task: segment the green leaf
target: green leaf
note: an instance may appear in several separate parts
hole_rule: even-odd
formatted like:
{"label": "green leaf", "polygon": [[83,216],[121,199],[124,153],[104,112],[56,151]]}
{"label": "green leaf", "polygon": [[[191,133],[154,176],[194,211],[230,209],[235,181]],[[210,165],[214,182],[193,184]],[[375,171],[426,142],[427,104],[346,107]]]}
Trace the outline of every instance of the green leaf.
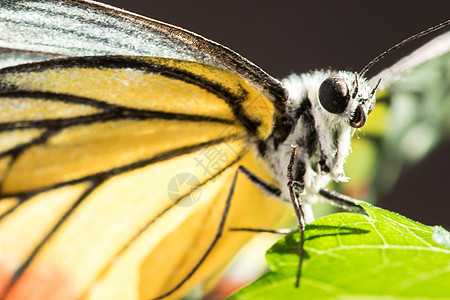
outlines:
{"label": "green leaf", "polygon": [[387,299],[450,299],[450,264],[449,233],[439,227],[426,226],[394,213],[362,203],[369,216],[352,213],[340,213],[327,216],[307,225],[305,233],[305,253],[299,289],[294,287],[299,259],[297,254],[299,238],[298,232],[287,235],[268,250],[265,256],[272,270],[253,283],[232,295],[229,299]]}

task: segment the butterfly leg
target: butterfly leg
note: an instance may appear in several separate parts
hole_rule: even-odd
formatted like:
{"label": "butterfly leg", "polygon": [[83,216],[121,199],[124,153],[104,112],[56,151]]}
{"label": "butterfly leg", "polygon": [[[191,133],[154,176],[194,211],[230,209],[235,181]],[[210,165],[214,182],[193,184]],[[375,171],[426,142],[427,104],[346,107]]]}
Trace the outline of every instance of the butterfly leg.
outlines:
{"label": "butterfly leg", "polygon": [[283,234],[285,235],[290,233],[293,231],[290,229],[275,229],[275,230],[259,228],[231,228],[228,230],[233,231],[242,231],[258,233],[264,233]]}
{"label": "butterfly leg", "polygon": [[[244,166],[240,166],[238,171],[244,174],[250,181],[261,189],[274,196],[278,197],[281,195],[281,191],[276,187],[266,182],[254,174],[246,168]],[[283,234],[287,234],[293,231],[290,229],[276,229],[250,228],[245,228],[241,227],[239,228],[230,228],[229,231],[242,231],[258,233],[266,233]]]}
{"label": "butterfly leg", "polygon": [[329,203],[334,206],[338,207],[346,211],[351,212],[367,215],[367,214],[363,208],[357,203],[360,201],[347,196],[331,190],[324,188],[319,191],[319,193],[325,201]]}
{"label": "butterfly leg", "polygon": [[300,279],[303,257],[304,235],[304,230],[306,224],[300,195],[304,189],[304,183],[298,180],[294,180],[293,173],[293,168],[295,160],[296,146],[292,146],[292,150],[290,159],[287,170],[288,182],[287,186],[290,194],[290,199],[294,209],[297,218],[300,237],[299,248],[299,262],[295,286],[298,287]]}

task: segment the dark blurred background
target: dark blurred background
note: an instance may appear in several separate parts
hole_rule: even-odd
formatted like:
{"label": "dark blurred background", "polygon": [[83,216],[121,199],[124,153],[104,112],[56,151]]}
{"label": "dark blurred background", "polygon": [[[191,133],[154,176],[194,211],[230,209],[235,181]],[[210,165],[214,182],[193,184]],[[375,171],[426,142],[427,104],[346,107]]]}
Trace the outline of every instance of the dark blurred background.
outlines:
{"label": "dark blurred background", "polygon": [[[231,48],[258,65],[275,77],[281,78],[294,72],[299,73],[315,69],[330,67],[358,71],[374,57],[399,41],[449,18],[450,2],[441,0],[415,1],[291,1],[212,1],[160,0],[156,1],[130,0],[107,0],[103,2],[193,31]],[[441,225],[450,229],[450,194],[447,186],[450,180],[450,142],[446,141],[439,147],[424,161],[404,169],[400,180],[390,194],[381,198],[377,205],[397,212],[428,225]],[[438,34],[434,34],[413,43],[389,56],[368,73],[369,77],[374,75]]]}

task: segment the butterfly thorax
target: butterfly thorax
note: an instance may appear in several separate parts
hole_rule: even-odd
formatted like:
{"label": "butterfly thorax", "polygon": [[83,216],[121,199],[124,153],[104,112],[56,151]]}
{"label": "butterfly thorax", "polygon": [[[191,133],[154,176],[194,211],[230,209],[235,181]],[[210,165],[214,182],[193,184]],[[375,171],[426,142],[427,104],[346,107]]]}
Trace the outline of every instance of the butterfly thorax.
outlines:
{"label": "butterfly thorax", "polygon": [[267,162],[274,172],[281,187],[283,200],[289,201],[287,187],[287,166],[291,153],[291,145],[298,145],[294,169],[294,179],[300,182],[304,187],[303,200],[308,203],[314,203],[320,189],[326,186],[330,180],[341,181],[347,181],[343,167],[346,159],[351,150],[351,137],[356,128],[362,127],[366,121],[368,113],[372,110],[375,102],[374,90],[369,87],[365,79],[357,79],[355,73],[345,72],[318,71],[307,74],[291,75],[282,81],[288,93],[287,107],[288,113],[291,117],[294,124],[285,140],[279,141],[270,136],[266,143],[267,149],[264,155]]}

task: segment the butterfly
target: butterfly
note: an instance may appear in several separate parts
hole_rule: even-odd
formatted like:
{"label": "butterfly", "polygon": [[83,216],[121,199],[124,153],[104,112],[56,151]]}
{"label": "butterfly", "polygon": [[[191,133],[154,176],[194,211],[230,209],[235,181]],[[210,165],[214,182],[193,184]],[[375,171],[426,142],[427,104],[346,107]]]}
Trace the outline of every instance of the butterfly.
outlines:
{"label": "butterfly", "polygon": [[201,281],[212,282],[251,235],[230,232],[230,228],[249,227],[260,228],[275,227],[291,213],[286,172],[291,154],[291,143],[299,146],[293,165],[293,178],[300,186],[307,218],[311,218],[309,204],[314,202],[318,193],[332,198],[334,194],[324,188],[329,179],[344,180],[343,163],[349,151],[352,128],[362,127],[375,103],[376,84],[349,72],[326,71],[290,77],[282,83],[231,50],[195,34],[173,26],[90,1],[3,1],[0,10],[0,63],[2,174],[0,217],[0,296],[5,299],[140,299],[180,297]]}

